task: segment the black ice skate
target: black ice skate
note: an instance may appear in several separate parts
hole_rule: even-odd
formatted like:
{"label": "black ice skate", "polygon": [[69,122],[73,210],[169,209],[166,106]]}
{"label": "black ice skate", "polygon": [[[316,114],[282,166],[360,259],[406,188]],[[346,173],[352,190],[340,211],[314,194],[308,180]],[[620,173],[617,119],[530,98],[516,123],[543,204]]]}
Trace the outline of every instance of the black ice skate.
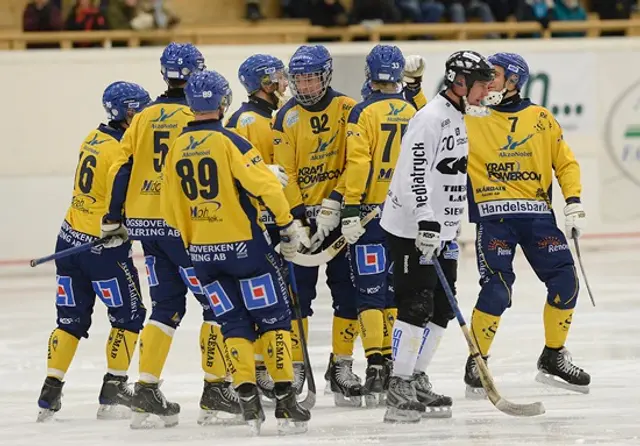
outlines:
{"label": "black ice skate", "polygon": [[103,384],[99,396],[99,407],[97,413],[97,419],[105,420],[122,419],[129,419],[131,416],[131,406],[133,395],[133,391],[127,382],[128,376],[119,376],[108,373],[103,376]]}
{"label": "black ice skate", "polygon": [[423,372],[420,373],[414,373],[412,383],[416,391],[418,401],[426,406],[426,411],[421,415],[426,418],[450,418],[452,415],[452,400],[450,397],[434,393],[428,376]]}
{"label": "black ice skate", "polygon": [[219,382],[209,382],[205,381],[203,391],[200,402],[200,413],[197,422],[201,425],[223,424],[228,425],[235,424],[241,424],[244,422],[238,396],[231,386],[231,383],[225,381]]}
{"label": "black ice skate", "polygon": [[132,416],[130,426],[133,429],[156,427],[147,421],[150,415],[155,415],[159,417],[165,427],[173,427],[177,425],[179,421],[180,406],[176,403],[168,402],[159,388],[159,383],[148,383],[136,382],[134,389],[134,393],[131,406],[132,412]]}
{"label": "black ice skate", "polygon": [[537,365],[539,372],[536,377],[536,381],[549,385],[585,394],[589,393],[590,375],[583,370],[572,363],[572,359],[568,350],[564,347],[557,349],[552,349],[546,346],[538,360]]}
{"label": "black ice skate", "polygon": [[290,383],[277,383],[275,388],[276,404],[275,415],[278,425],[278,433],[282,435],[303,433],[307,432],[308,422],[311,416],[309,410],[300,405],[297,401],[295,392]]}
{"label": "black ice skate", "polygon": [[337,407],[360,407],[362,404],[362,396],[363,392],[361,380],[352,370],[353,359],[349,358],[334,358],[334,362],[331,367],[330,378],[331,389],[334,395],[334,402]]}
{"label": "black ice skate", "polygon": [[387,393],[386,406],[386,410],[383,421],[389,423],[416,423],[420,421],[425,410],[425,406],[418,401],[416,391],[410,380],[396,376],[392,376],[389,381],[389,387]]}
{"label": "black ice skate", "polygon": [[292,384],[297,396],[302,393],[304,384],[306,379],[306,374],[304,364],[303,362],[293,362],[294,379]]}
{"label": "black ice skate", "polygon": [[329,360],[327,366],[327,368],[324,375],[325,383],[324,394],[327,395],[331,395],[334,393],[331,389],[331,368],[334,361],[334,354],[330,352]]}
{"label": "black ice skate", "polygon": [[383,365],[369,365],[366,370],[366,376],[364,385],[362,391],[364,395],[365,403],[366,407],[371,408],[377,407],[384,394],[384,369]]}
{"label": "black ice skate", "polygon": [[263,405],[268,406],[275,406],[274,397],[274,382],[269,373],[264,363],[256,365],[256,384],[259,390],[263,397],[262,400]]}
{"label": "black ice skate", "polygon": [[[478,371],[477,365],[474,359],[470,355],[466,361],[464,380],[466,387],[465,395],[467,399],[475,400],[486,399],[487,397],[485,389],[483,387]],[[488,357],[483,357],[486,364]]]}
{"label": "black ice skate", "polygon": [[61,401],[63,382],[56,378],[52,377],[47,377],[44,382],[38,401],[38,405],[40,409],[37,418],[37,422],[43,422],[51,419],[55,413],[61,409]]}
{"label": "black ice skate", "polygon": [[389,380],[392,374],[393,370],[393,359],[385,357],[384,360],[382,372],[383,387],[383,391],[380,395],[379,400],[379,405],[382,406],[386,405],[386,395],[389,385]]}
{"label": "black ice skate", "polygon": [[265,420],[265,415],[262,408],[260,396],[257,386],[252,384],[244,383],[237,390],[239,398],[239,401],[242,412],[243,419],[249,426],[253,435],[256,436],[260,434],[261,425]]}

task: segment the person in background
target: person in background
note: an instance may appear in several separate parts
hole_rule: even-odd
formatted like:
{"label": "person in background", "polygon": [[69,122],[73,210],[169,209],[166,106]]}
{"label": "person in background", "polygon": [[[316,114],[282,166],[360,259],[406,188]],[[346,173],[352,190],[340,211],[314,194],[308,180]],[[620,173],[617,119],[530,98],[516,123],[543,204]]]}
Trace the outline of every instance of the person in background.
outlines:
{"label": "person in background", "polygon": [[255,22],[263,19],[264,17],[262,14],[260,0],[246,0],[246,13],[245,18],[250,21]]}
{"label": "person in background", "polygon": [[[583,21],[587,20],[587,13],[584,7],[581,5],[579,0],[556,0],[555,7],[555,13],[557,21]],[[586,32],[564,32],[562,33],[553,33],[553,37],[584,37]]]}
{"label": "person in background", "polygon": [[[547,29],[551,20],[556,20],[555,9],[555,5],[554,0],[520,0],[516,13],[516,17],[518,21],[536,21],[540,23],[544,29]],[[519,34],[519,37],[540,37],[540,33],[535,33],[533,34]]]}
{"label": "person in background", "polygon": [[[591,0],[590,3],[592,11],[598,13],[601,20],[616,19],[629,19],[631,16],[632,6],[636,3],[635,0]],[[603,36],[620,36],[625,35],[625,31],[608,31],[601,34]]]}
{"label": "person in background", "polygon": [[400,11],[405,21],[420,23],[436,23],[440,21],[444,14],[445,8],[441,1],[435,0],[396,0],[396,5]]}
{"label": "person in background", "polygon": [[350,14],[350,24],[361,24],[365,22],[398,23],[401,19],[400,11],[398,10],[392,0],[354,0]]}
{"label": "person in background", "polygon": [[345,9],[340,0],[312,0],[309,9],[309,15],[312,25],[316,25],[326,27],[344,26],[348,24],[348,17]]}
{"label": "person in background", "polygon": [[486,1],[476,0],[444,0],[448,7],[448,11],[451,21],[455,23],[462,23],[466,22],[468,17],[474,17],[478,18],[483,22],[494,22],[495,20],[491,9]]}
{"label": "person in background", "polygon": [[[68,15],[65,24],[65,30],[74,31],[85,31],[102,30],[107,29],[105,17],[101,13],[98,7],[93,4],[91,0],[77,0],[74,6]],[[74,47],[99,47],[101,43],[95,42],[74,42]]]}
{"label": "person in background", "polygon": [[[45,32],[58,31],[62,30],[63,26],[60,10],[48,0],[34,0],[26,5],[23,15],[23,31],[28,32]],[[28,49],[60,48],[58,43],[36,43],[34,44],[27,44]]]}

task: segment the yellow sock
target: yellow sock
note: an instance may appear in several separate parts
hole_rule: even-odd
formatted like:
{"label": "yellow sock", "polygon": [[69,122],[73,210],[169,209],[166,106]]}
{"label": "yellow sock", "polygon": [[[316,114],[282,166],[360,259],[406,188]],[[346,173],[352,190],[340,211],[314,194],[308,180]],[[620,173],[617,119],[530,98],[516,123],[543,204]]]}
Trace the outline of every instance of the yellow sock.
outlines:
{"label": "yellow sock", "polygon": [[574,309],[558,309],[546,303],[544,310],[545,344],[547,347],[556,349],[563,347],[566,341],[571,324],[574,311]]}
{"label": "yellow sock", "polygon": [[47,376],[58,378],[62,381],[75,355],[79,341],[79,339],[65,331],[59,328],[55,328],[51,334],[48,341]]}
{"label": "yellow sock", "polygon": [[[292,319],[291,323],[292,327],[291,332],[292,356],[294,362],[304,362],[303,354],[302,345],[300,341],[300,337],[298,325],[298,321],[293,319]],[[308,318],[303,318],[302,321],[305,338],[308,343]]]}
{"label": "yellow sock", "polygon": [[333,317],[332,336],[332,347],[334,355],[345,356],[352,356],[353,354],[354,344],[359,332],[358,321],[354,320],[341,318],[334,315]]}
{"label": "yellow sock", "polygon": [[291,332],[284,330],[274,330],[266,332],[262,336],[265,347],[265,352],[264,361],[268,371],[274,382],[293,382],[293,371],[291,347]]}
{"label": "yellow sock", "polygon": [[262,337],[258,337],[254,343],[255,358],[257,363],[264,363],[264,358],[265,352],[264,345],[264,341]]}
{"label": "yellow sock", "polygon": [[472,315],[472,321],[470,330],[478,348],[482,356],[487,356],[500,322],[500,316],[496,316],[485,313],[477,309],[474,309]]}
{"label": "yellow sock", "polygon": [[139,335],[136,333],[119,328],[112,328],[109,335],[106,345],[107,367],[108,373],[124,376],[129,368]]}
{"label": "yellow sock", "polygon": [[151,320],[144,327],[140,335],[140,359],[139,363],[140,381],[146,383],[158,383],[159,379],[171,346],[173,336],[175,329],[161,323]]}
{"label": "yellow sock", "polygon": [[201,326],[200,335],[200,343],[202,366],[205,381],[210,382],[218,382],[223,381],[226,375],[226,360],[224,352],[224,342],[220,326],[209,322],[203,322]]}
{"label": "yellow sock", "polygon": [[392,338],[393,326],[395,321],[397,317],[397,308],[388,308],[384,310],[384,329],[383,334],[382,355],[391,355],[392,351]]}
{"label": "yellow sock", "polygon": [[384,334],[384,315],[382,310],[376,309],[364,310],[359,314],[360,332],[365,353],[365,358],[375,354],[382,354],[382,349]]}
{"label": "yellow sock", "polygon": [[226,338],[224,341],[227,347],[230,364],[230,369],[232,376],[234,385],[236,388],[242,384],[247,383],[255,384],[256,380],[255,373],[255,363],[253,343],[245,338]]}

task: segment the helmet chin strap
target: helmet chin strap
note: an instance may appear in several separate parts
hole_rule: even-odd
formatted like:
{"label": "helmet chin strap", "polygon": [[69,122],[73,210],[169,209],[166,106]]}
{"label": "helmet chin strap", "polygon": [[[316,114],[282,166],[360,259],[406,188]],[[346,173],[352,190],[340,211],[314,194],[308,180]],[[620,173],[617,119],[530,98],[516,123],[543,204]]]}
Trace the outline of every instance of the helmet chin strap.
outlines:
{"label": "helmet chin strap", "polygon": [[460,105],[461,107],[467,115],[472,116],[484,117],[489,115],[490,111],[487,107],[483,100],[482,105],[473,105],[469,104],[467,97],[469,93],[470,89],[473,85],[469,86],[462,87],[461,85],[456,83],[458,87],[467,89],[465,95],[462,96],[458,95],[452,88],[451,90],[456,97],[460,98]]}

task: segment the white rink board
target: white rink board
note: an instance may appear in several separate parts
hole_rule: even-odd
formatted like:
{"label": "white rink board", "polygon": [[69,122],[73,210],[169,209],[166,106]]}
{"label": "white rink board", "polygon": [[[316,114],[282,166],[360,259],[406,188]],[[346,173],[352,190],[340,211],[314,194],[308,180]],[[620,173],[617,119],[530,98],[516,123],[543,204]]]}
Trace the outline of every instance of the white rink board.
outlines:
{"label": "white rink board", "polygon": [[[17,274],[11,278],[0,277],[0,292],[3,297],[5,315],[0,330],[0,445],[15,446],[51,445],[72,446],[112,446],[116,444],[139,446],[185,445],[190,446],[238,445],[273,446],[327,445],[460,446],[505,446],[640,445],[640,390],[637,377],[640,371],[640,310],[638,300],[640,254],[635,250],[588,253],[585,260],[598,306],[592,308],[585,291],[581,293],[567,345],[576,363],[592,375],[591,394],[584,395],[542,386],[534,381],[537,358],[543,346],[542,312],[546,293],[519,254],[516,261],[517,280],[515,285],[513,306],[504,316],[493,346],[489,363],[499,389],[505,397],[515,402],[542,401],[548,410],[545,415],[533,418],[513,418],[499,412],[487,401],[468,401],[464,399],[463,373],[467,347],[455,320],[451,323],[429,371],[435,389],[454,398],[453,418],[449,420],[425,420],[414,426],[390,426],[382,423],[383,409],[334,409],[332,398],[321,394],[324,388],[323,375],[330,350],[331,326],[330,298],[324,284],[320,286],[311,321],[310,352],[319,394],[317,407],[313,409],[309,431],[305,436],[276,437],[272,408],[268,410],[262,438],[250,438],[244,427],[200,427],[196,423],[202,380],[198,342],[201,311],[194,298],[189,300],[189,311],[175,337],[163,375],[165,381],[162,387],[167,396],[182,405],[180,425],[174,428],[131,432],[126,421],[96,421],[97,398],[105,368],[104,347],[108,333],[105,308],[97,303],[90,338],[81,341],[76,358],[67,375],[60,421],[43,425],[35,423],[38,396],[46,371],[46,342],[55,322],[54,296],[55,276],[31,277]],[[469,317],[478,292],[477,275],[471,252],[462,256],[459,270],[458,297],[465,316]],[[357,340],[354,370],[363,377],[365,362],[361,345]],[[137,353],[130,369],[131,379],[137,379]]]}

